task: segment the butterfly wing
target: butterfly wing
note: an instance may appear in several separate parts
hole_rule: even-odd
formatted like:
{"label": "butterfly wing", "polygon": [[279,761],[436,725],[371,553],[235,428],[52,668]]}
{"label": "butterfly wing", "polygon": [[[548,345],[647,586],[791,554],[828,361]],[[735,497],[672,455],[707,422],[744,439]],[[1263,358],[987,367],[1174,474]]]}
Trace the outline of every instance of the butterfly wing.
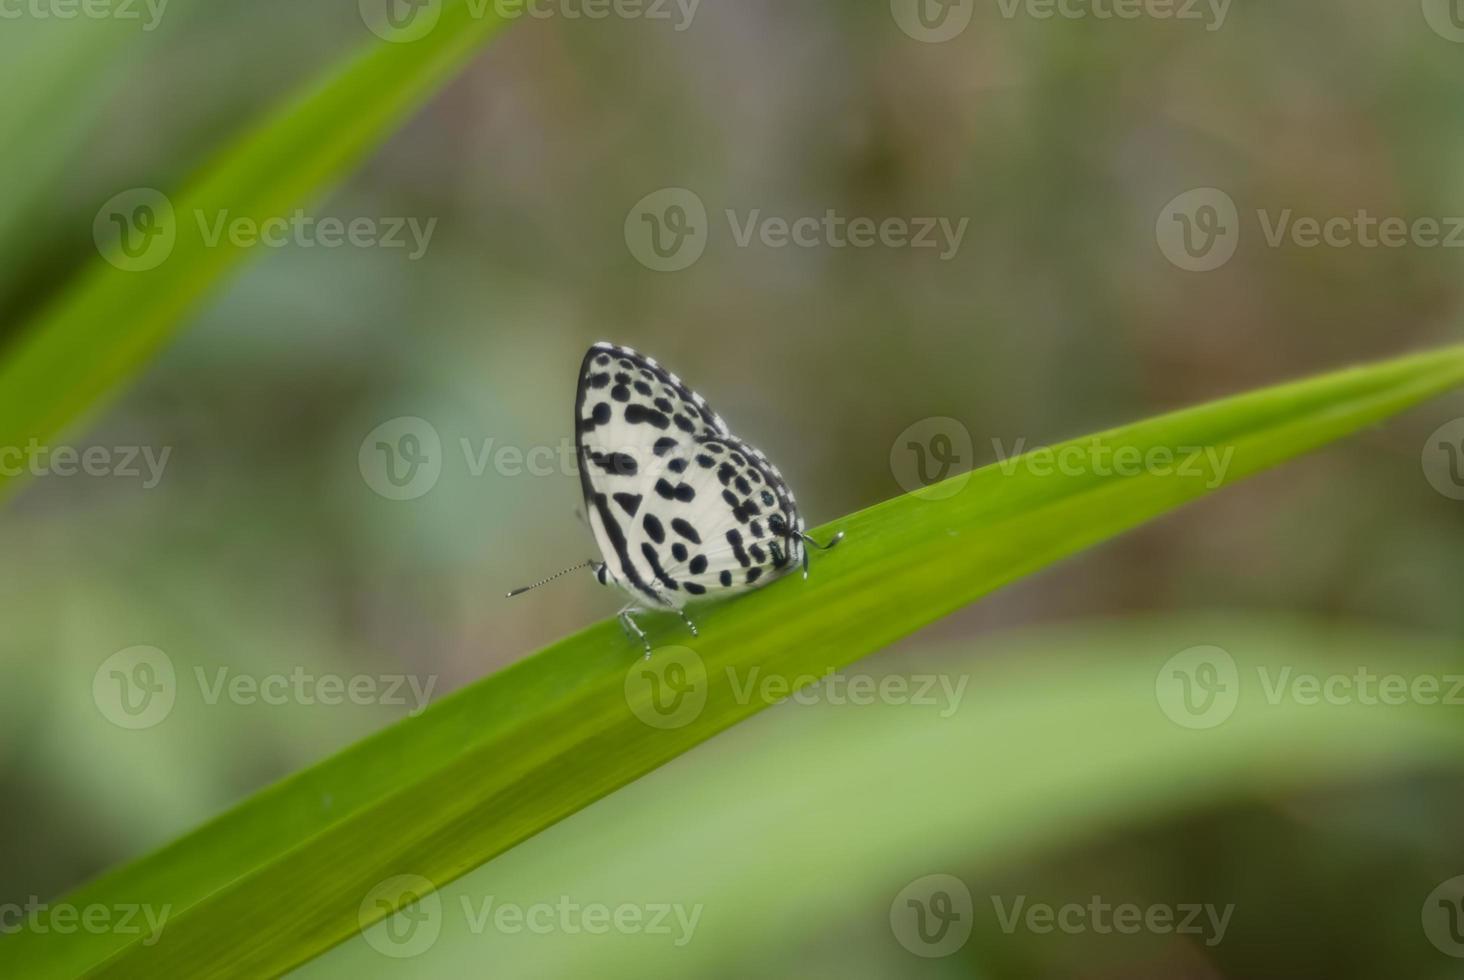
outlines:
{"label": "butterfly wing", "polygon": [[802,525],[793,498],[781,476],[764,455],[735,437],[702,397],[651,358],[621,346],[598,342],[586,352],[576,395],[577,452],[588,519],[611,576],[643,605],[678,608],[699,597],[756,588],[802,560]]}
{"label": "butterfly wing", "polygon": [[709,436],[673,452],[668,468],[678,480],[676,498],[654,500],[642,522],[651,540],[643,543],[643,552],[661,585],[682,604],[704,597],[714,598],[760,587],[801,564],[803,523],[794,498],[779,472],[760,451],[734,436]]}

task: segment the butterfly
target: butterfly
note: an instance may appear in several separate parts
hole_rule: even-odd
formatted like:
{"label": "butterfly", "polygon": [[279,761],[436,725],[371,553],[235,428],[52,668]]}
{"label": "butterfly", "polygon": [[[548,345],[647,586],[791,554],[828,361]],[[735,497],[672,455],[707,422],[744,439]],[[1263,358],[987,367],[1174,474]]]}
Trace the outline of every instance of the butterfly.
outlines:
{"label": "butterfly", "polygon": [[627,635],[643,643],[648,656],[652,645],[633,614],[642,610],[674,611],[696,636],[699,632],[684,608],[690,603],[732,596],[762,587],[797,567],[808,577],[808,547],[826,551],[843,539],[843,531],[822,546],[809,536],[793,495],[781,474],[762,452],[735,435],[702,396],[652,358],[626,347],[599,341],[586,352],[579,375],[574,412],[578,464],[587,520],[602,556],[510,593],[513,597],[582,567],[590,567],[600,584],[614,584],[628,593],[631,600],[617,615]]}

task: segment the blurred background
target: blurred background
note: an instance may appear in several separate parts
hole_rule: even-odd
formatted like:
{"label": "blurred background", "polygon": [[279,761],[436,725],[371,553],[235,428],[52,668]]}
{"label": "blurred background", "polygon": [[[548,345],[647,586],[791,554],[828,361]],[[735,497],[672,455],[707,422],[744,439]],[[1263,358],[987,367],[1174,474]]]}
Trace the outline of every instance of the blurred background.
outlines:
{"label": "blurred background", "polygon": [[[859,4],[708,0],[654,17],[523,17],[350,179],[305,214],[399,228],[404,245],[264,246],[129,389],[65,438],[76,447],[137,448],[136,476],[36,475],[0,511],[0,536],[16,560],[0,565],[0,902],[53,897],[419,707],[411,686],[368,705],[208,697],[210,684],[273,675],[412,677],[434,700],[618,609],[619,598],[582,573],[509,604],[503,592],[594,554],[573,469],[563,464],[579,357],[600,338],[631,345],[666,362],[782,468],[813,525],[910,489],[902,433],[935,418],[970,436],[962,466],[1287,378],[1459,339],[1462,253],[1413,238],[1396,247],[1267,240],[1279,221],[1333,216],[1449,220],[1464,215],[1464,20],[1447,3],[1158,6],[1176,16],[1100,17],[1112,5],[1077,2],[1050,19],[1038,3]],[[1221,944],[1188,937],[1007,935],[978,900],[978,937],[953,957],[924,961],[851,915],[761,966],[795,975],[1330,977],[1464,975],[1420,930],[1417,910],[1432,886],[1464,870],[1457,775],[1403,775],[1162,816],[963,877],[974,894],[1246,903]],[[1464,412],[1457,395],[1212,498],[997,594],[877,657],[870,670],[955,658],[970,670],[1032,626],[1158,621],[1147,655],[1215,642],[1282,612],[1322,639],[1366,628],[1455,651],[1464,637],[1464,509],[1429,435]],[[105,202],[135,187],[174,192],[239,126],[372,37],[356,4],[171,0],[154,26],[7,17],[0,25],[0,79],[55,92],[32,145],[0,152],[14,201],[0,204],[0,329],[13,332],[96,256],[92,226]],[[165,652],[180,681],[167,718],[132,732],[99,713],[92,680],[109,656],[141,644]],[[784,244],[763,220],[826,216],[933,222],[939,246]],[[677,762],[693,770],[769,737],[785,704]],[[393,482],[374,446],[427,438],[426,482]],[[1085,649],[1075,630],[1059,644],[1075,655],[1124,657],[1123,643]],[[1172,229],[1191,218],[1204,247],[1177,251]],[[671,206],[687,206],[699,232],[681,243]]]}

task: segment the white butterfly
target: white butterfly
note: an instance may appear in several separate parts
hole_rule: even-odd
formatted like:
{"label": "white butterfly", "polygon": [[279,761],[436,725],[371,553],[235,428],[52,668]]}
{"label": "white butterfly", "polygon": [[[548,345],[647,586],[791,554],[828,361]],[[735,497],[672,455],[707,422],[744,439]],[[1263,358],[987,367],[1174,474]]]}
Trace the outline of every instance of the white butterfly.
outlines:
{"label": "white butterfly", "polygon": [[[761,452],[735,436],[704,399],[656,361],[626,347],[600,342],[590,348],[582,363],[575,403],[577,451],[586,512],[603,560],[586,562],[601,584],[613,583],[628,591],[633,601],[618,613],[623,628],[650,649],[650,642],[632,614],[636,609],[675,610],[696,636],[697,630],[684,609],[688,603],[738,594],[764,585],[798,566],[808,573],[807,545],[826,550],[843,538],[842,531],[824,546],[809,537],[793,496],[777,468]],[[511,597],[543,583],[510,592]]]}

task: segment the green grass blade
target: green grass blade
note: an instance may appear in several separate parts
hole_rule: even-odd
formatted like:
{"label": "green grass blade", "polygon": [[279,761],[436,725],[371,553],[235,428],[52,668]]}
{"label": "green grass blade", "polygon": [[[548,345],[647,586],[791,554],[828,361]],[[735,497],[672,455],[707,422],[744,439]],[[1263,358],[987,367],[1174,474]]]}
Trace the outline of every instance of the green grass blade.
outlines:
{"label": "green grass blade", "polygon": [[647,620],[657,639],[690,647],[705,670],[702,707],[679,727],[659,728],[645,671],[665,669],[670,649],[645,664],[612,621],[596,625],[253,797],[200,830],[79,890],[68,903],[171,905],[173,917],[156,943],[114,935],[69,936],[65,943],[27,932],[0,942],[0,960],[26,964],[31,974],[56,975],[97,967],[102,975],[191,975],[275,972],[307,960],[388,911],[361,904],[379,881],[408,873],[444,884],[764,707],[727,683],[727,669],[796,678],[841,668],[994,589],[1236,480],[1388,417],[1464,382],[1464,348],[1452,348],[1255,392],[1063,444],[1106,448],[1209,447],[1232,453],[1225,473],[1188,477],[1151,471],[1129,476],[1045,471],[1021,461],[977,470],[946,500],[927,494],[900,497],[829,525],[850,535],[842,547],[818,558],[811,580],[790,577],[744,599],[709,607],[698,614],[702,636],[692,642],[673,618]]}
{"label": "green grass blade", "polygon": [[462,0],[444,0],[436,27],[411,43],[376,42],[334,69],[228,149],[187,190],[171,198],[176,236],[169,253],[164,238],[153,238],[157,251],[143,252],[148,259],[166,255],[154,268],[125,271],[98,257],[76,282],[25,327],[0,364],[0,446],[24,446],[33,438],[43,443],[141,368],[204,294],[245,257],[247,250],[231,244],[227,235],[212,244],[195,215],[264,221],[284,216],[343,176],[467,61],[480,44],[501,26],[490,5]]}
{"label": "green grass blade", "polygon": [[[1304,703],[1267,694],[1283,671],[1327,677],[1364,665],[1376,674],[1441,677],[1459,672],[1459,651],[1405,634],[1233,614],[1118,622],[1108,620],[994,636],[955,648],[906,648],[858,667],[873,682],[893,678],[941,678],[942,686],[923,700],[861,703],[836,688],[813,704],[779,707],[641,780],[441,889],[431,929],[383,923],[305,966],[299,980],[368,976],[383,968],[385,954],[410,952],[413,976],[456,976],[489,962],[500,976],[788,976],[812,947],[830,959],[825,975],[902,976],[917,962],[894,938],[886,914],[903,885],[933,872],[953,874],[973,889],[978,933],[965,945],[966,961],[980,977],[983,950],[1002,940],[989,899],[975,888],[984,875],[1142,823],[1159,823],[1183,811],[1362,779],[1461,768],[1464,735],[1446,704]],[[495,908],[554,903],[560,895],[579,905],[673,903],[702,911],[687,942],[685,920],[670,916],[660,934],[640,928],[593,934],[556,927],[553,934],[473,926],[490,896]],[[1180,728],[1163,712],[1155,684],[1170,657],[1200,642],[1222,646],[1236,661],[1234,712],[1208,729]],[[847,922],[864,925],[827,937]],[[1421,942],[1423,961],[1437,954]]]}

